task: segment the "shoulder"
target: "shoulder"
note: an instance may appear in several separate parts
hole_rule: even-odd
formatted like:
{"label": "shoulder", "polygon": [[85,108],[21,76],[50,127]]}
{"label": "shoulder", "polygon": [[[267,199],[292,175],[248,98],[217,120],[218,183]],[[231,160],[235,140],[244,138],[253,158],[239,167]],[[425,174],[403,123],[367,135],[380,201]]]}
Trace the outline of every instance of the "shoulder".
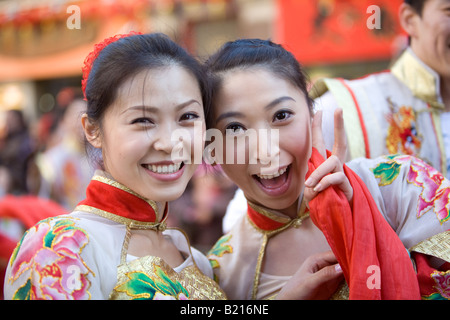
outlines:
{"label": "shoulder", "polygon": [[[7,282],[14,290],[9,298],[16,299],[63,299],[74,298],[73,294],[82,299],[88,295],[87,289],[88,281],[86,277],[90,272],[86,265],[81,257],[81,253],[90,240],[87,232],[76,224],[76,218],[67,215],[44,219],[27,230],[15,249],[9,261],[7,273]],[[70,288],[70,276],[76,271],[81,275],[79,285]]]}

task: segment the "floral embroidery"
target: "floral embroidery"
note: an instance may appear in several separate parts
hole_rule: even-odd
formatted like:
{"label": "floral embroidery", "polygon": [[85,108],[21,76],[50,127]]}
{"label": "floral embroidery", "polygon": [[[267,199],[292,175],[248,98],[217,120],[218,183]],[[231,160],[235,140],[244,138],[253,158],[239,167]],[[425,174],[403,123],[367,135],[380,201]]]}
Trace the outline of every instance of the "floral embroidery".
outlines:
{"label": "floral embroidery", "polygon": [[[231,245],[225,243],[229,242],[232,236],[230,233],[229,235],[225,235],[220,238],[213,247],[208,253],[208,255],[209,261],[213,269],[221,268],[220,267],[220,265],[217,259],[212,259],[211,256],[213,255],[218,257],[222,257],[224,254],[233,252],[233,249]],[[219,279],[217,275],[217,274],[214,274],[214,280],[219,283]]]}
{"label": "floral embroidery", "polygon": [[416,154],[421,147],[421,141],[418,136],[415,123],[416,123],[414,111],[411,107],[402,106],[399,108],[394,107],[393,103],[388,99],[391,111],[386,117],[389,124],[386,141],[386,146],[389,153],[392,154],[398,153],[410,155]]}
{"label": "floral embroidery", "polygon": [[26,232],[13,253],[10,261],[11,275],[8,280],[11,283],[18,281],[23,274],[29,274],[24,283],[14,294],[13,299],[29,300],[33,299],[87,299],[91,297],[88,291],[90,283],[86,276],[93,271],[88,269],[83,260],[80,256],[81,252],[88,242],[88,237],[85,231],[75,226],[73,219],[69,218],[50,218],[40,222]]}
{"label": "floral embroidery", "polygon": [[137,271],[135,272],[130,272],[126,274],[128,280],[120,285],[116,286],[114,290],[120,292],[124,292],[134,300],[187,300],[189,296],[188,291],[181,285],[179,281],[172,281],[168,275],[162,270],[160,266],[154,266],[154,273],[155,277],[151,277],[145,273]]}
{"label": "floral embroidery", "polygon": [[435,288],[437,292],[425,297],[424,298],[428,300],[450,300],[450,271],[434,271],[430,276],[434,281],[436,285],[433,287]]}
{"label": "floral embroidery", "polygon": [[[397,163],[394,161],[389,161],[385,162],[381,162],[376,168],[372,169],[372,171],[374,174],[376,178],[380,179],[379,186],[383,186],[392,184],[399,174],[401,166],[401,164]],[[390,160],[391,160],[397,156],[387,156],[386,158]]]}
{"label": "floral embroidery", "polygon": [[423,161],[414,157],[408,156],[390,156],[386,158],[390,161],[380,163],[376,168],[372,169],[376,178],[380,178],[379,185],[382,186],[389,185],[396,179],[400,172],[400,168],[404,164],[410,163],[410,168],[406,178],[408,182],[422,188],[421,192],[418,199],[417,210],[417,218],[419,218],[432,209],[436,215],[441,224],[450,219],[450,182],[443,177],[436,169],[430,166]]}
{"label": "floral embroidery", "polygon": [[232,247],[230,245],[226,245],[226,243],[230,241],[230,240],[232,236],[231,234],[229,235],[225,235],[220,238],[213,247],[208,253],[208,255],[214,255],[218,257],[222,257],[225,253],[232,253],[233,251]]}

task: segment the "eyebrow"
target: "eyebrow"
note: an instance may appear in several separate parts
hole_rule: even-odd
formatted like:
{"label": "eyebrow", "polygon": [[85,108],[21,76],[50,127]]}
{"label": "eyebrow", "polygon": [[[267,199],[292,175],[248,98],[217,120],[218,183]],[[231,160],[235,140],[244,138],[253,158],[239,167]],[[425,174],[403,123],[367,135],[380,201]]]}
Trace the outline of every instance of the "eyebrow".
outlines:
{"label": "eyebrow", "polygon": [[[243,118],[244,114],[240,112],[230,111],[231,112],[226,112],[217,117],[216,122],[217,123],[222,120],[226,118],[230,118],[234,117],[239,118]],[[287,96],[277,98],[264,107],[265,110],[269,110],[277,105],[282,102],[288,100],[295,101],[293,102],[297,101],[291,97]]]}
{"label": "eyebrow", "polygon": [[[159,108],[152,106],[141,105],[138,105],[127,108],[126,110],[122,111],[122,113],[124,113],[130,110],[141,110],[151,112],[156,112],[160,109]],[[196,103],[201,106],[201,103],[194,99],[192,99],[190,100],[180,104],[175,107],[176,112],[192,104]]]}

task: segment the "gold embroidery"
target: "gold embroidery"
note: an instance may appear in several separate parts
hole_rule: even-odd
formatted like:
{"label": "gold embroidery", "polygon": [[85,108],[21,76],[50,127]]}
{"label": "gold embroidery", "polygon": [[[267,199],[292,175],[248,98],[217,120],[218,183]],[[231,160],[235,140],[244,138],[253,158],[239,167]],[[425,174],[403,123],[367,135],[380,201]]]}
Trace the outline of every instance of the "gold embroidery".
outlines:
{"label": "gold embroidery", "polygon": [[450,262],[450,231],[446,231],[435,235],[427,239],[412,247],[409,251],[412,252],[416,252],[436,257],[448,262]]}
{"label": "gold embroidery", "polygon": [[249,206],[253,209],[260,214],[269,218],[277,222],[285,224],[289,222],[291,220],[287,217],[283,217],[262,207],[259,206],[248,201]]}
{"label": "gold embroidery", "polygon": [[[186,298],[194,300],[226,299],[225,293],[220,288],[213,280],[202,273],[195,264],[187,267],[178,273],[171,268],[164,260],[158,257],[150,256],[139,258],[128,263],[120,265],[118,269],[118,280],[116,285],[110,295],[110,299],[127,300],[135,298],[149,298],[151,299],[171,295],[163,290],[173,284],[173,288],[179,290],[181,294],[173,298]],[[143,282],[139,280],[132,280],[133,274],[138,274],[142,280],[147,278],[148,282]],[[133,281],[140,281],[139,287],[133,287]],[[157,284],[162,284],[158,289]],[[170,292],[176,294],[176,290]]]}
{"label": "gold embroidery", "polygon": [[164,231],[166,228],[166,224],[165,220],[157,223],[153,222],[144,222],[131,219],[120,216],[97,208],[85,205],[80,205],[75,208],[75,211],[82,211],[95,214],[108,219],[127,226],[133,229],[146,229],[158,231]]}

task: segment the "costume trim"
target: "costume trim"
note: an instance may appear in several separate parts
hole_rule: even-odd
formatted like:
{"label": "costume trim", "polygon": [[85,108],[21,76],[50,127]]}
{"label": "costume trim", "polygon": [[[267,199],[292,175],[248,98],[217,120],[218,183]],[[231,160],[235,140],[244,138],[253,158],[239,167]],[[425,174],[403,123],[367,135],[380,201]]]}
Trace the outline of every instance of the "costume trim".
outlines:
{"label": "costume trim", "polygon": [[392,74],[408,87],[412,92],[414,96],[430,104],[434,108],[440,109],[442,111],[445,107],[442,103],[438,102],[438,95],[437,80],[436,82],[437,75],[434,75],[431,70],[427,69],[414,54],[411,49],[407,49],[400,57],[391,69]]}
{"label": "costume trim", "polygon": [[257,230],[263,234],[263,239],[258,254],[255,273],[252,290],[252,300],[255,300],[257,296],[262,264],[264,257],[266,248],[269,241],[270,237],[292,227],[299,228],[302,224],[303,220],[309,217],[309,211],[307,210],[305,202],[302,200],[297,218],[291,219],[288,217],[282,217],[264,208],[247,201],[248,203],[247,218],[250,224]]}
{"label": "costume trim", "polygon": [[447,175],[447,170],[446,161],[447,163],[445,148],[443,138],[443,134],[441,128],[440,114],[436,113],[434,109],[433,110],[429,103],[427,105],[430,112],[430,116],[432,124],[433,130],[435,134],[438,146],[439,146],[440,160],[440,169],[441,173],[445,176]]}
{"label": "costume trim", "polygon": [[441,259],[447,262],[450,262],[450,230],[437,234],[423,241],[409,249],[410,252],[416,252],[436,257]]}
{"label": "costume trim", "polygon": [[157,209],[156,202],[144,198],[125,186],[110,178],[100,174],[96,174],[92,179],[86,191],[87,198],[80,202],[75,210],[83,211],[91,213],[125,225],[133,229],[148,229],[162,231],[166,229],[167,209],[167,205],[160,221]]}
{"label": "costume trim", "polygon": [[353,93],[345,83],[343,79],[322,79],[317,82],[312,93],[312,97],[318,97],[328,90],[332,93],[335,98],[337,103],[343,110],[344,123],[351,123],[351,126],[345,126],[345,128],[349,150],[351,158],[367,157],[370,156],[368,137],[360,109],[356,99]]}
{"label": "costume trim", "polygon": [[370,149],[367,131],[365,127],[363,116],[361,112],[361,109],[354,93],[352,89],[346,83],[344,79],[338,79],[342,84],[349,92],[353,100],[354,106],[355,106],[362,132],[364,141],[365,151],[365,157],[367,158],[371,158],[370,153]]}

